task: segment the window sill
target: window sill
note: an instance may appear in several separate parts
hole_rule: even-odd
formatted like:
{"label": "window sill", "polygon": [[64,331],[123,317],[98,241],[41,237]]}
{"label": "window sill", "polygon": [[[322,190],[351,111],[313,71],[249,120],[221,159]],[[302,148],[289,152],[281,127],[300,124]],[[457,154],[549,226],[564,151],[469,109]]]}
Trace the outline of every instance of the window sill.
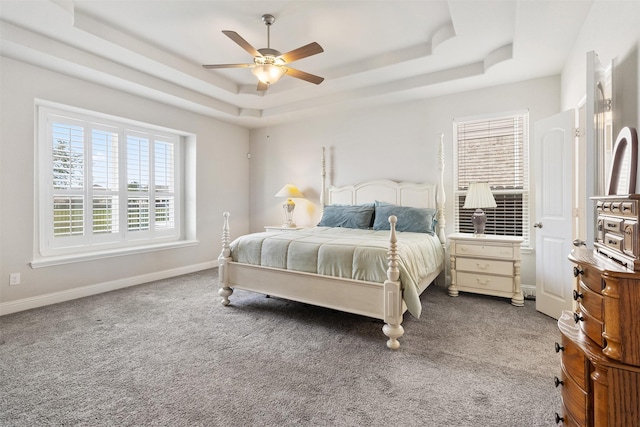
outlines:
{"label": "window sill", "polygon": [[115,257],[152,252],[163,250],[194,246],[198,244],[199,240],[182,240],[182,241],[163,243],[103,251],[85,252],[86,253],[43,257],[37,258],[31,261],[30,265],[32,269],[61,265],[102,259],[106,258]]}

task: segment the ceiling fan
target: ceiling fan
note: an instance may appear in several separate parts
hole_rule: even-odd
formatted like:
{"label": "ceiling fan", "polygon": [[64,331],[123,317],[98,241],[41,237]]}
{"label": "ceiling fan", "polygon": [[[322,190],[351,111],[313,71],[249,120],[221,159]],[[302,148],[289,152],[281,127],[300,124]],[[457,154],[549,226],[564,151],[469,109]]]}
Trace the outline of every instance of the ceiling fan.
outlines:
{"label": "ceiling fan", "polygon": [[270,27],[275,21],[275,17],[270,14],[264,14],[261,19],[267,27],[267,48],[256,49],[238,34],[236,32],[226,30],[222,32],[241,47],[254,57],[253,63],[237,64],[224,64],[202,65],[207,69],[230,68],[251,68],[253,74],[259,79],[257,89],[259,91],[266,91],[270,85],[276,82],[285,74],[315,84],[320,84],[324,78],[289,67],[289,63],[323,52],[323,48],[317,43],[313,42],[306,45],[283,54],[276,50],[270,48]]}

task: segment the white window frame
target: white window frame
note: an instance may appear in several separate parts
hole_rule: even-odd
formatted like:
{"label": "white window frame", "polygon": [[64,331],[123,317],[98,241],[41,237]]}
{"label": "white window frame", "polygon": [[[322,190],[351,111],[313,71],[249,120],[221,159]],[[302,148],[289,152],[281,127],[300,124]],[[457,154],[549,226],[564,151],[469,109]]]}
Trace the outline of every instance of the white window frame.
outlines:
{"label": "white window frame", "polygon": [[[462,217],[466,217],[469,212],[462,216],[461,207],[461,202],[466,194],[466,188],[462,188],[459,179],[460,174],[458,156],[458,127],[462,124],[485,122],[517,117],[522,119],[522,157],[521,166],[523,169],[523,183],[522,188],[505,190],[492,188],[493,196],[508,195],[521,195],[522,199],[522,233],[517,235],[523,237],[524,241],[522,247],[526,249],[531,249],[530,222],[530,185],[529,162],[529,114],[528,110],[520,110],[518,111],[499,113],[479,116],[456,118],[453,122],[453,142],[454,164],[453,168],[454,176],[454,224],[456,233],[461,231],[460,223]],[[492,221],[491,217],[493,209],[484,209],[488,217],[487,226]],[[499,233],[497,234],[516,235],[515,233]],[[469,227],[463,227],[465,232]]]}
{"label": "white window frame", "polygon": [[[42,101],[36,104],[37,119],[36,142],[36,212],[38,216],[36,223],[36,250],[31,266],[35,268],[72,262],[187,245],[195,243],[185,238],[185,204],[183,195],[185,179],[185,133],[77,108]],[[78,125],[84,129],[84,188],[74,191],[85,199],[83,217],[83,234],[60,237],[54,237],[53,223],[54,193],[74,193],[68,190],[54,190],[53,179],[53,121]],[[156,205],[153,201],[165,194],[173,199],[174,209],[171,227],[154,227],[154,206],[149,208],[149,228],[141,231],[128,230],[127,200],[130,195],[141,195],[141,192],[128,192],[126,136],[134,134],[150,140],[149,190],[142,193],[144,197],[149,197],[149,205]],[[91,130],[106,130],[117,133],[118,143],[118,189],[113,191],[94,190],[92,174]],[[99,197],[103,195],[118,195],[118,215],[120,222],[118,232],[104,233],[93,233],[93,211],[91,207],[94,196]],[[154,140],[173,147],[173,189],[156,193],[154,183]]]}

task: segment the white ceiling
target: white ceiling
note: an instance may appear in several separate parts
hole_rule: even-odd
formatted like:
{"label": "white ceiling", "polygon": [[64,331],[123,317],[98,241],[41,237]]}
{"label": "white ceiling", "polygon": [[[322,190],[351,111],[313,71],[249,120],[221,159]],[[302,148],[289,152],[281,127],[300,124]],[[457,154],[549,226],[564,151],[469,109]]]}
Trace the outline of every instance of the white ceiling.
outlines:
{"label": "white ceiling", "polygon": [[[0,0],[1,55],[31,63],[252,128],[266,126],[326,113],[413,100],[556,74],[560,72],[591,5],[592,0],[429,0],[331,1],[157,0]],[[257,81],[249,69],[204,70],[202,64],[252,62],[252,56],[223,34],[221,30],[234,30],[256,48],[267,47],[267,30],[260,17],[265,13],[273,14],[276,20],[271,29],[271,47],[284,53],[314,41],[324,48],[323,53],[294,62],[293,67],[326,78],[322,84],[315,85],[285,75],[264,94],[255,90]]]}

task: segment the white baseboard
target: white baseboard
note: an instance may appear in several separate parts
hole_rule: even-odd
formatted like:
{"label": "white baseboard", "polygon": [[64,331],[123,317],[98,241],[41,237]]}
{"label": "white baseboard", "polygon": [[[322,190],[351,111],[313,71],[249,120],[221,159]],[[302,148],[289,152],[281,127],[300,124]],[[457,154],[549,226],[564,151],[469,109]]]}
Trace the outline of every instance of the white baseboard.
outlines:
{"label": "white baseboard", "polygon": [[128,287],[199,271],[215,267],[218,265],[217,260],[204,263],[198,264],[136,276],[81,287],[63,291],[45,294],[13,301],[0,303],[0,315],[4,315],[35,308],[58,303]]}
{"label": "white baseboard", "polygon": [[521,287],[523,294],[524,298],[527,299],[535,299],[536,295],[536,287],[533,285],[522,284]]}

